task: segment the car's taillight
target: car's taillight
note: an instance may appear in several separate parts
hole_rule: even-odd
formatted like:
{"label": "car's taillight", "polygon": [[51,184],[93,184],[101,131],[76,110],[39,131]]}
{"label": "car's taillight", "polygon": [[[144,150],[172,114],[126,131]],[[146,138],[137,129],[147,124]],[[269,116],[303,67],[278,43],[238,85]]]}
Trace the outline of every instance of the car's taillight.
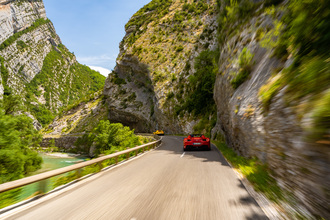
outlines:
{"label": "car's taillight", "polygon": [[208,138],[205,140],[208,142],[211,140]]}

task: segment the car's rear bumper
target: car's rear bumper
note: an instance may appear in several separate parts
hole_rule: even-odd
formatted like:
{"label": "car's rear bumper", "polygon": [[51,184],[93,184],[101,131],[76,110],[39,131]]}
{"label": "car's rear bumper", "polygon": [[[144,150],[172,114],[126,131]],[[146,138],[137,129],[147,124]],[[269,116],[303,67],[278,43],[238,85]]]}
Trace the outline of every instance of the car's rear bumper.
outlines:
{"label": "car's rear bumper", "polygon": [[210,149],[210,145],[188,145],[184,146],[184,149],[187,150],[191,150],[196,149],[194,150],[199,149]]}

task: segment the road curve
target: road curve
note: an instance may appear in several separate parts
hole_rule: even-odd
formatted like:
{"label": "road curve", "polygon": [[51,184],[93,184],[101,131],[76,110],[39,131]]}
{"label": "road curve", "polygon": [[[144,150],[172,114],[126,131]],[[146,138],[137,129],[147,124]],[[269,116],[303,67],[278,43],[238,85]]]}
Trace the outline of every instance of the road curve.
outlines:
{"label": "road curve", "polygon": [[8,219],[43,219],[51,220],[68,219],[145,220],[213,220],[268,219],[255,201],[248,193],[236,175],[216,149],[209,151],[190,151],[183,153],[182,148],[183,137],[165,136],[161,147],[137,159],[111,170],[103,172],[91,181],[82,182],[76,187],[53,198],[45,201],[38,205],[12,216]]}

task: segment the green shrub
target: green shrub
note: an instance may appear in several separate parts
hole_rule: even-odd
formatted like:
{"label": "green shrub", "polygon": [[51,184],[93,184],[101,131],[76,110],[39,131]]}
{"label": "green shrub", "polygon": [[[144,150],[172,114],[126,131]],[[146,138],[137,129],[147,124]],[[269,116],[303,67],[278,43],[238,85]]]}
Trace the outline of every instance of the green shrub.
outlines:
{"label": "green shrub", "polygon": [[110,154],[115,152],[116,150],[119,151],[129,148],[135,147],[135,146],[140,144],[138,137],[134,134],[134,130],[130,130],[130,127],[125,127],[119,123],[112,123],[112,124],[108,121],[101,120],[97,126],[90,134],[82,136],[84,138],[79,138],[75,144],[77,146],[83,145],[92,146],[93,143],[96,148],[95,155],[104,154]]}
{"label": "green shrub", "polygon": [[241,71],[230,81],[232,82],[230,82],[233,88],[236,89],[243,83],[244,83],[249,76],[250,72],[248,71]]}
{"label": "green shrub", "polygon": [[[62,46],[60,46],[60,50],[65,52],[58,52],[55,49],[48,53],[44,60],[42,69],[40,73],[36,75],[30,83],[26,84],[27,92],[25,105],[29,108],[31,112],[38,120],[43,125],[45,125],[52,121],[57,110],[55,105],[50,101],[55,100],[62,102],[64,108],[69,105],[87,96],[91,93],[95,93],[104,87],[105,77],[99,73],[82,64],[76,63],[70,66],[70,68],[65,69],[64,63],[66,63],[63,53],[71,54]],[[35,94],[40,94],[39,86],[43,87],[45,91],[43,95],[46,101],[46,105],[32,105],[31,103],[37,101],[33,98]],[[61,89],[54,91],[58,84]]]}
{"label": "green shrub", "polygon": [[281,87],[283,87],[283,80],[281,75],[278,75],[273,78],[270,79],[268,83],[261,87],[259,91],[259,95],[262,101],[263,105],[264,111],[268,111],[269,107],[269,106],[271,103],[272,98],[274,97]]}
{"label": "green shrub", "polygon": [[17,42],[17,46],[18,50],[26,48],[27,46],[24,41],[20,41],[22,40],[18,41]]}
{"label": "green shrub", "polygon": [[[13,43],[20,37],[24,34],[28,33],[34,30],[42,25],[49,23],[50,21],[49,19],[45,19],[42,18],[38,19],[29,27],[22,31],[16,33],[8,38],[1,44],[0,45],[0,51],[11,45]],[[19,43],[18,45],[22,44],[23,43]]]}
{"label": "green shrub", "polygon": [[213,97],[213,92],[216,75],[217,66],[216,63],[217,51],[204,50],[196,57],[194,65],[196,72],[189,77],[189,87],[188,89],[189,97],[187,97],[184,103],[179,106],[175,107],[176,114],[179,115],[183,111],[191,112],[196,116],[201,115],[201,114],[205,115],[214,111],[215,103]]}
{"label": "green shrub", "polygon": [[233,35],[239,30],[241,25],[247,22],[254,14],[257,8],[260,3],[254,3],[249,0],[227,0],[222,2],[218,1],[219,16],[218,21],[219,25],[218,30],[218,41],[220,45],[224,45],[225,39],[229,38]]}
{"label": "green shrub", "polygon": [[127,99],[127,101],[131,102],[135,100],[136,98],[137,97],[135,92],[133,92]]}
{"label": "green shrub", "polygon": [[306,56],[298,63],[295,63],[289,68],[284,71],[286,83],[289,85],[288,91],[291,100],[295,99],[296,100],[305,97],[309,95],[316,95],[324,91],[329,88],[330,78],[330,65],[329,61],[325,58],[317,56],[312,57]]}
{"label": "green shrub", "polygon": [[197,133],[202,133],[211,137],[211,130],[216,124],[216,117],[212,117],[212,118],[213,119],[209,120],[208,116],[204,116],[193,128],[194,132]]}
{"label": "green shrub", "polygon": [[322,97],[316,102],[315,106],[312,111],[313,126],[309,129],[312,133],[312,138],[318,139],[322,139],[327,140],[326,135],[329,135],[330,131],[330,89],[328,89]]}
{"label": "green shrub", "polygon": [[9,75],[9,73],[7,69],[4,64],[4,58],[0,56],[0,71],[2,79],[2,84],[4,88],[7,88],[7,83]]}
{"label": "green shrub", "polygon": [[167,77],[166,76],[164,73],[155,71],[153,75],[153,81],[156,83],[165,81]]}
{"label": "green shrub", "polygon": [[172,99],[174,96],[174,95],[173,91],[169,91],[171,92],[167,93],[166,98],[168,100]]}
{"label": "green shrub", "polygon": [[278,185],[275,179],[270,176],[270,172],[271,172],[268,168],[266,164],[261,163],[258,159],[254,158],[252,159],[248,159],[237,155],[235,151],[227,146],[224,142],[220,141],[214,141],[216,145],[226,159],[246,177],[252,184],[255,190],[264,193],[268,199],[277,203],[284,200],[284,196],[282,191]]}
{"label": "green shrub", "polygon": [[180,45],[176,47],[176,52],[180,52],[183,51],[184,47],[181,45]]}
{"label": "green shrub", "polygon": [[173,82],[177,80],[177,77],[175,73],[172,73],[171,76],[171,82]]}
{"label": "green shrub", "polygon": [[251,62],[254,56],[245,46],[239,56],[239,63],[240,69],[239,71],[234,77],[231,81],[231,84],[234,89],[236,89],[244,82],[247,80],[251,72],[252,64]]}
{"label": "green shrub", "polygon": [[139,35],[143,32],[139,28],[143,26],[148,24],[156,19],[159,19],[163,17],[168,13],[169,13],[169,8],[172,4],[172,0],[153,0],[142,8],[137,12],[136,12],[125,26],[126,31],[127,30],[131,27],[135,27],[133,32],[126,41],[129,45],[131,45],[141,36]]}
{"label": "green shrub", "polygon": [[309,0],[294,0],[289,2],[288,10],[282,20],[286,27],[285,31],[289,38],[290,42],[289,44],[293,46],[293,48],[297,50],[299,55],[302,56],[312,53],[312,54],[324,56],[329,56],[330,46],[329,42],[330,40],[329,30],[330,28],[330,20],[329,5],[327,1]]}
{"label": "green shrub", "polygon": [[119,78],[118,74],[115,72],[114,71],[111,79],[111,82],[115,83],[117,85],[126,84],[126,83],[125,79]]}
{"label": "green shrub", "polygon": [[0,184],[6,182],[14,180],[21,178],[25,175],[30,173],[40,168],[42,162],[42,158],[38,156],[38,154],[30,149],[30,148],[39,146],[39,142],[41,141],[41,137],[39,133],[34,129],[32,123],[32,119],[24,115],[13,116],[11,115],[6,115],[4,110],[0,107],[0,169]]}
{"label": "green shrub", "polygon": [[173,18],[173,22],[176,22],[181,23],[185,18],[183,14],[179,11],[178,11],[176,12],[175,13]]}

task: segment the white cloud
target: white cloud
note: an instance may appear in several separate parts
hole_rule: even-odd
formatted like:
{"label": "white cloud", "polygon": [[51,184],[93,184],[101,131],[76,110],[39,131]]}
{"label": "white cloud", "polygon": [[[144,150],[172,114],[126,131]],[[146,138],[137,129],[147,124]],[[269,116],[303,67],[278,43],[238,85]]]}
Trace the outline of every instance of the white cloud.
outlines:
{"label": "white cloud", "polygon": [[116,60],[116,56],[110,56],[106,54],[102,54],[104,55],[97,56],[81,57],[77,57],[78,61],[80,62],[84,62],[88,63],[86,62],[96,63],[101,62],[101,63],[105,61],[114,61]]}
{"label": "white cloud", "polygon": [[116,64],[116,57],[115,55],[111,56],[106,54],[98,56],[81,57],[77,56],[77,59],[79,63],[84,64],[88,66],[97,66],[95,67],[103,66],[110,69],[114,68],[114,67]]}
{"label": "white cloud", "polygon": [[90,68],[96,71],[97,71],[103,75],[107,77],[108,75],[111,71],[108,69],[102,67],[94,66],[89,66]]}

